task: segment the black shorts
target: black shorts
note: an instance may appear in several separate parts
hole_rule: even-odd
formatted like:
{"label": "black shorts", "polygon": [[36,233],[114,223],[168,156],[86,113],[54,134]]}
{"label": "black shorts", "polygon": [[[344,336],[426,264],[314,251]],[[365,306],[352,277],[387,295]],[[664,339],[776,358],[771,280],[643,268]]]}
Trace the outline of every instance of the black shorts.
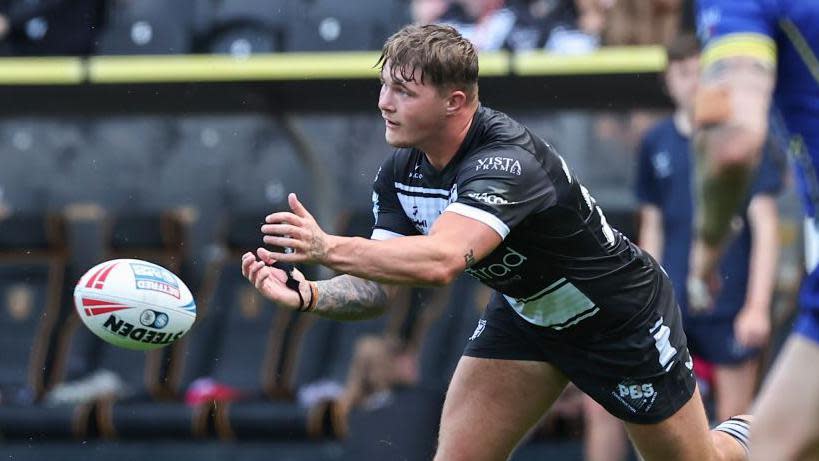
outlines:
{"label": "black shorts", "polygon": [[518,315],[499,293],[494,295],[464,351],[464,355],[479,358],[539,361],[548,362],[563,372],[573,383],[616,417],[631,423],[648,424],[660,422],[674,414],[692,397],[696,383],[683,329],[680,311],[676,303],[670,281],[661,274],[657,282],[659,286],[651,304],[618,327],[598,334],[579,337],[564,330],[560,331],[531,324]]}

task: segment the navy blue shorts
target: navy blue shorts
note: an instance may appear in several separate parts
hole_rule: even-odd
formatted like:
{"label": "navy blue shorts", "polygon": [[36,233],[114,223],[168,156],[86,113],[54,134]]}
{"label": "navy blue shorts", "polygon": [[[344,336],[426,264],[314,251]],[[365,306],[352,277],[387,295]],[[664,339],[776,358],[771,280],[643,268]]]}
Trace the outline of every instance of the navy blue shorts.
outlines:
{"label": "navy blue shorts", "polygon": [[757,348],[748,348],[740,344],[736,339],[734,329],[734,323],[735,317],[713,317],[705,315],[688,317],[684,318],[684,326],[688,342],[688,346],[691,353],[715,365],[737,365],[758,356],[761,351]]}

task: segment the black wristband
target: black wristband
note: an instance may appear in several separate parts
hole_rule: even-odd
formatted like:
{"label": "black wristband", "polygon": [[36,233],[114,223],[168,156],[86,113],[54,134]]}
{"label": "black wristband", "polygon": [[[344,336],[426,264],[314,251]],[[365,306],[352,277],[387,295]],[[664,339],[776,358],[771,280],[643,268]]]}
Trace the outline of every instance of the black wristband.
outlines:
{"label": "black wristband", "polygon": [[285,282],[286,287],[296,292],[299,297],[300,303],[298,309],[301,312],[308,310],[313,296],[311,290],[311,300],[306,304],[300,289],[300,282],[292,276],[295,267],[293,264],[285,263],[281,263],[277,261],[271,265],[283,271],[287,274],[287,279]]}

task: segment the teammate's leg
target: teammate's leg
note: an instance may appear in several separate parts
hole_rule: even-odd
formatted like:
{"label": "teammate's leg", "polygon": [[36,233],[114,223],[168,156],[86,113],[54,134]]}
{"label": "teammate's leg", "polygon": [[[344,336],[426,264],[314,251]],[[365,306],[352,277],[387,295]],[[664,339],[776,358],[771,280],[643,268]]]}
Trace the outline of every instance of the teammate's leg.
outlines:
{"label": "teammate's leg", "polygon": [[535,424],[561,393],[569,381],[562,373],[546,362],[491,359],[464,356],[460,360],[450,384],[442,414],[438,449],[435,457],[437,461],[455,461],[459,460],[484,461],[506,460],[523,436]]}
{"label": "teammate's leg", "polygon": [[714,370],[715,384],[716,416],[719,421],[723,421],[735,415],[748,413],[752,404],[758,378],[759,359],[755,357],[735,365],[717,365]]}
{"label": "teammate's leg", "polygon": [[699,391],[697,390],[688,402],[669,418],[657,424],[642,424],[626,423],[627,430],[632,440],[645,461],[739,461],[747,459],[747,451],[733,436],[721,431],[710,431]]}
{"label": "teammate's leg", "polygon": [[609,413],[599,404],[587,395],[584,395],[584,414],[585,418],[584,441],[584,460],[589,461],[621,461],[625,459],[628,451],[628,442],[622,421]]}
{"label": "teammate's leg", "polygon": [[819,344],[799,334],[792,334],[764,385],[757,402],[755,412],[755,421],[751,436],[751,460],[765,461],[819,459],[819,388],[819,375],[816,371],[816,365],[819,361]]}

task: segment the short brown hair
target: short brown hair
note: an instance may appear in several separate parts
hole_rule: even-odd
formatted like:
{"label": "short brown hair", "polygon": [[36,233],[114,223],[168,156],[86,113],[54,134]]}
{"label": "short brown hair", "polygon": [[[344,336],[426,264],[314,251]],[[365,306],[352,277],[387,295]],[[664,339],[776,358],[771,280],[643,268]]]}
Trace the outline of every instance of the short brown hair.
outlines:
{"label": "short brown hair", "polygon": [[[417,80],[421,85],[427,79],[434,85],[442,89],[456,88],[464,91],[471,102],[478,95],[478,74],[479,70],[477,53],[472,43],[451,26],[436,24],[427,25],[409,25],[403,28],[390,37],[383,46],[382,53],[376,65],[382,68],[390,60],[392,78],[399,76],[405,81]],[[415,76],[416,71],[421,72]]]}
{"label": "short brown hair", "polygon": [[701,50],[700,44],[696,36],[691,33],[682,33],[673,39],[666,48],[666,51],[668,62],[681,61],[699,55]]}

